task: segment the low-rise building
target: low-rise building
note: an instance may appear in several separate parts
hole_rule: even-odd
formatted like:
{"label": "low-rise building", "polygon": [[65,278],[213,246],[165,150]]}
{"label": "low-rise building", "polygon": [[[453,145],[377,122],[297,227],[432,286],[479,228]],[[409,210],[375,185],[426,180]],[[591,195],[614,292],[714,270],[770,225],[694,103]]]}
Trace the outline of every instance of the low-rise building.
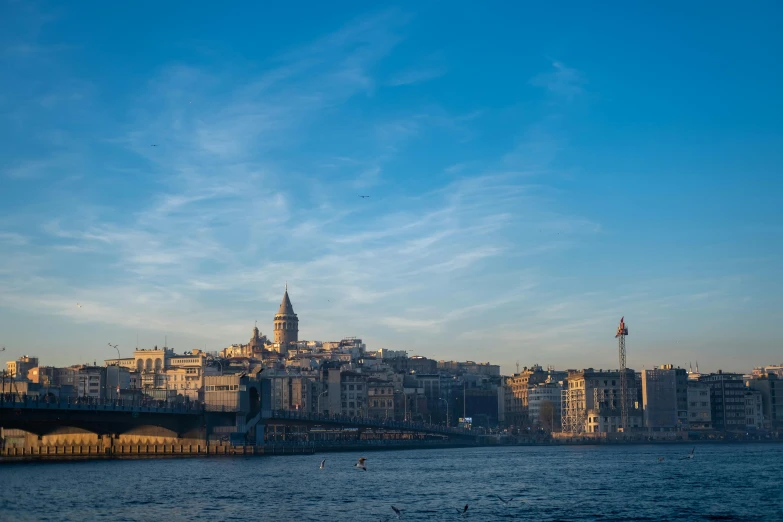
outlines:
{"label": "low-rise building", "polygon": [[528,413],[530,420],[535,426],[544,427],[550,430],[559,430],[561,411],[561,398],[563,383],[547,381],[548,382],[531,385],[528,391]]}
{"label": "low-rise building", "polygon": [[26,380],[28,373],[30,370],[39,366],[38,357],[24,355],[13,361],[9,361],[6,363],[8,375],[17,380]]}
{"label": "low-rise building", "polygon": [[367,392],[368,416],[375,418],[388,418],[393,419],[395,415],[394,402],[394,387],[393,383],[388,381],[374,378],[367,379]]}
{"label": "low-rise building", "polygon": [[764,421],[762,399],[762,395],[760,391],[748,389],[745,393],[744,399],[745,405],[746,429],[761,429],[764,425]]}

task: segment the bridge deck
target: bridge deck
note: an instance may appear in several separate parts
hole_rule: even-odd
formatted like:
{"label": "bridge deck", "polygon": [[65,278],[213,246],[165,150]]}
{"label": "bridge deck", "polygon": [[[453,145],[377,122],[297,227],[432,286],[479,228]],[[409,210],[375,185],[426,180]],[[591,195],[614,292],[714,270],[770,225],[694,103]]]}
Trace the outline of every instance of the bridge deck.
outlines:
{"label": "bridge deck", "polygon": [[422,433],[434,433],[453,436],[476,436],[471,430],[424,423],[407,422],[361,417],[354,417],[339,415],[324,415],[316,413],[311,413],[283,410],[262,410],[263,419],[270,420],[301,421],[310,424],[347,425],[361,427],[368,427],[412,431]]}
{"label": "bridge deck", "polygon": [[143,405],[133,401],[125,401],[121,400],[107,401],[79,402],[67,399],[47,401],[38,396],[14,395],[0,397],[0,409],[20,410],[24,409],[51,410],[128,412],[199,415],[203,413],[203,407],[194,405],[165,403],[157,405]]}

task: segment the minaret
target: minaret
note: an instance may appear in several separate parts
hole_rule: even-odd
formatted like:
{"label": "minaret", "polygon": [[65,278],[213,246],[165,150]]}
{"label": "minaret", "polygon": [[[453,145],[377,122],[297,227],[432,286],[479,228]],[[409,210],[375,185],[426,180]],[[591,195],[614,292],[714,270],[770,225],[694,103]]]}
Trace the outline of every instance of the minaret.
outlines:
{"label": "minaret", "polygon": [[293,309],[287,290],[287,284],[286,282],[285,292],[279,309],[274,319],[274,341],[280,345],[279,349],[281,354],[287,354],[288,344],[298,341],[298,318]]}

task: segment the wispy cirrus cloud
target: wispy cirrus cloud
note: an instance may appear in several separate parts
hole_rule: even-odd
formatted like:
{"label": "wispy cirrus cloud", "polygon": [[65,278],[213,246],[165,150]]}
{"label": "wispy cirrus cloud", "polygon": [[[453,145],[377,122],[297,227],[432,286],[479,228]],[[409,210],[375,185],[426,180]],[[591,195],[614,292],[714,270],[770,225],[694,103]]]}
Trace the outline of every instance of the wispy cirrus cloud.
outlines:
{"label": "wispy cirrus cloud", "polygon": [[[26,228],[13,229],[1,223],[0,306],[29,314],[47,314],[79,326],[106,325],[128,334],[136,329],[180,335],[194,345],[218,348],[245,338],[256,319],[269,326],[287,280],[305,338],[329,339],[359,334],[371,345],[417,350],[434,357],[474,357],[477,348],[490,359],[509,365],[520,350],[551,349],[572,354],[585,334],[601,328],[623,298],[628,306],[705,308],[725,296],[708,283],[675,290],[668,284],[624,288],[620,299],[606,292],[589,295],[563,281],[557,266],[564,256],[578,258],[581,247],[604,234],[600,220],[576,211],[563,200],[563,186],[553,187],[554,161],[567,145],[546,118],[508,130],[517,140],[512,146],[474,154],[471,141],[482,131],[488,108],[449,110],[428,100],[402,109],[376,102],[392,90],[378,87],[421,83],[446,71],[425,59],[396,75],[378,71],[406,38],[407,15],[391,10],[356,19],[336,31],[251,65],[219,59],[203,65],[167,61],[123,101],[126,112],[109,111],[90,146],[74,147],[63,130],[55,149],[79,150],[73,157],[15,158],[7,175],[23,186],[52,169],[71,178],[48,201],[15,216]],[[583,91],[583,74],[558,63],[531,81],[559,100],[572,100]],[[48,110],[67,105],[69,91],[36,93],[37,105]]]}
{"label": "wispy cirrus cloud", "polygon": [[552,61],[552,70],[534,76],[530,81],[531,85],[545,88],[551,93],[570,101],[583,93],[586,81],[582,74],[575,68],[571,68],[558,61]]}

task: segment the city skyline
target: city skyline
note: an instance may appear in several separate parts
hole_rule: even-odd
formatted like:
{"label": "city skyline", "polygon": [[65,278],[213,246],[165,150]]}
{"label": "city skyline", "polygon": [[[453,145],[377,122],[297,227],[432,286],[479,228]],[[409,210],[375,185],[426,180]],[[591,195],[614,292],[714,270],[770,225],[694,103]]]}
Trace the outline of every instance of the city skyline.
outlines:
{"label": "city skyline", "polygon": [[[617,368],[616,325],[622,315],[628,322],[628,368],[699,362],[702,371],[740,371],[780,362],[781,268],[781,153],[779,90],[782,72],[769,66],[781,37],[759,7],[714,7],[713,18],[700,21],[698,44],[690,27],[698,8],[680,6],[682,17],[665,17],[665,8],[623,6],[624,25],[613,23],[616,8],[511,7],[504,17],[484,7],[455,5],[449,12],[429,6],[360,11],[313,4],[306,16],[289,7],[207,8],[206,4],[190,6],[186,17],[173,5],[156,6],[155,20],[140,6],[118,16],[113,6],[6,2],[0,22],[0,62],[11,78],[0,87],[0,206],[0,344],[8,361],[26,352],[54,365],[112,358],[107,341],[129,348],[168,344],[180,351],[245,342],[254,322],[269,336],[286,281],[300,322],[299,339],[327,340],[357,335],[373,350],[388,348],[435,359],[488,361],[513,374],[516,362],[563,368]],[[717,49],[724,53],[721,64],[705,58]]]}

